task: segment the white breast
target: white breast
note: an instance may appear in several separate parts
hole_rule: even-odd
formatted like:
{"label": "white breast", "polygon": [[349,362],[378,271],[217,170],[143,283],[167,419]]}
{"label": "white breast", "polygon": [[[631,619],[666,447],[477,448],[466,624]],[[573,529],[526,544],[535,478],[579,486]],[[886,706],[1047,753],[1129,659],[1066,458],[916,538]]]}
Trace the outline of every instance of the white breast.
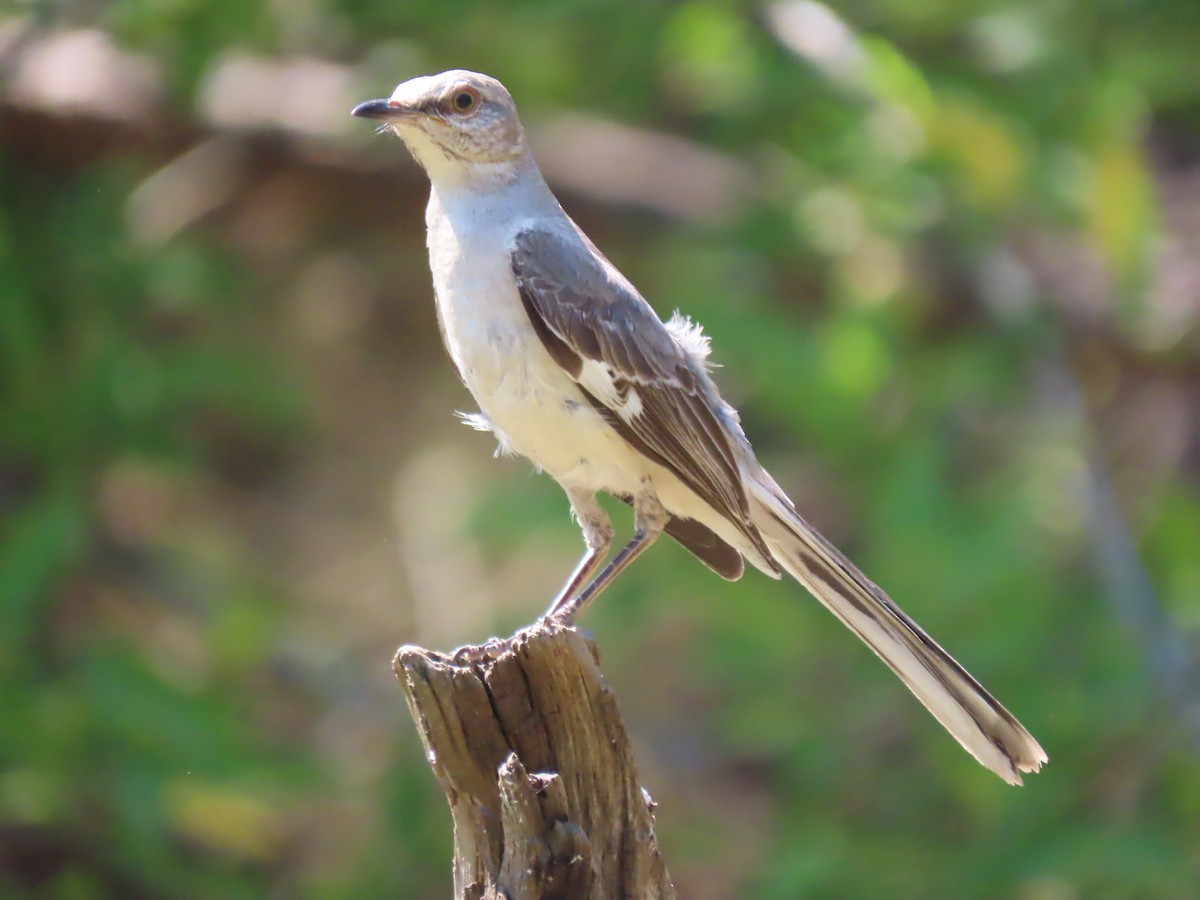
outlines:
{"label": "white breast", "polygon": [[525,456],[563,484],[632,495],[647,472],[648,462],[629,447],[599,415],[576,384],[548,354],[534,330],[519,296],[510,263],[511,241],[522,225],[519,221],[503,222],[497,210],[473,197],[469,204],[456,205],[453,198],[431,196],[428,217],[430,257],[439,315],[451,355],[466,384],[504,447]]}

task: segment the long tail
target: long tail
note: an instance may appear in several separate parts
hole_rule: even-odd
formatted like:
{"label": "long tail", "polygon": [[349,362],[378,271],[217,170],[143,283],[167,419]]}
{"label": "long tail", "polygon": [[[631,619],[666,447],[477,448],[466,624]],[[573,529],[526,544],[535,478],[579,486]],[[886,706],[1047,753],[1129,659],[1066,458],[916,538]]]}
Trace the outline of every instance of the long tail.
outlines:
{"label": "long tail", "polygon": [[1036,772],[1047,759],[1045,752],[1023,726],[917,624],[798,513],[780,489],[766,476],[767,484],[752,483],[756,522],[777,562],[818,599],[886,663],[947,730],[974,758],[1012,785],[1022,784],[1020,772]]}

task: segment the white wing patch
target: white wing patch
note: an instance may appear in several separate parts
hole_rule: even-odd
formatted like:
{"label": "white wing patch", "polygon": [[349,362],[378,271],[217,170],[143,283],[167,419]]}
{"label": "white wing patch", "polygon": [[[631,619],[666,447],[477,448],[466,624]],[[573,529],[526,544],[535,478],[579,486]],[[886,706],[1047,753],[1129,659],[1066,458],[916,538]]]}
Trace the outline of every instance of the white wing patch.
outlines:
{"label": "white wing patch", "polygon": [[643,404],[641,398],[635,389],[630,388],[626,394],[625,403],[623,407],[617,409],[618,414],[627,422],[641,415],[643,410]]}
{"label": "white wing patch", "polygon": [[578,382],[594,397],[607,408],[615,412],[627,423],[640,416],[643,410],[643,400],[632,386],[627,387],[624,394],[618,389],[613,371],[605,362],[591,359],[584,359]]}

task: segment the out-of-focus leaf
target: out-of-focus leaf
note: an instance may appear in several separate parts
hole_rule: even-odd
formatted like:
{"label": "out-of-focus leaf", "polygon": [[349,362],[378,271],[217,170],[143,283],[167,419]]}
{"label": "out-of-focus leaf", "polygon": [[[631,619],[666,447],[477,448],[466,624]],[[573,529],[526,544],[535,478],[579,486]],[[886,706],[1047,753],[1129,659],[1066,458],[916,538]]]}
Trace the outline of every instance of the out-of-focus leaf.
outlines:
{"label": "out-of-focus leaf", "polygon": [[1134,142],[1114,141],[1099,148],[1095,164],[1094,180],[1089,194],[1091,217],[1089,231],[1117,275],[1127,278],[1144,263],[1147,243],[1154,217],[1151,185],[1140,148]]}
{"label": "out-of-focus leaf", "polygon": [[960,174],[960,183],[967,200],[986,208],[1004,207],[1015,200],[1028,164],[1027,155],[1021,139],[1009,122],[970,99],[959,95],[940,97],[930,128],[931,150],[954,165]]}

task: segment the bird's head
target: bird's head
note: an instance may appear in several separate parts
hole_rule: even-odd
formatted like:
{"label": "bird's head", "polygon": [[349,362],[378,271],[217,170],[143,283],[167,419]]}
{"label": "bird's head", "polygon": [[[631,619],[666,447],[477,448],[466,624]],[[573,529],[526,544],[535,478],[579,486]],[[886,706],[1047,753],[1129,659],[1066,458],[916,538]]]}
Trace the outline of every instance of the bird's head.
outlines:
{"label": "bird's head", "polygon": [[471,170],[485,170],[497,175],[511,169],[527,155],[524,133],[511,95],[499,81],[486,75],[464,70],[452,70],[440,74],[420,77],[401,83],[388,99],[369,100],[356,106],[352,112],[354,116],[379,120],[399,136],[432,179],[467,176]]}

